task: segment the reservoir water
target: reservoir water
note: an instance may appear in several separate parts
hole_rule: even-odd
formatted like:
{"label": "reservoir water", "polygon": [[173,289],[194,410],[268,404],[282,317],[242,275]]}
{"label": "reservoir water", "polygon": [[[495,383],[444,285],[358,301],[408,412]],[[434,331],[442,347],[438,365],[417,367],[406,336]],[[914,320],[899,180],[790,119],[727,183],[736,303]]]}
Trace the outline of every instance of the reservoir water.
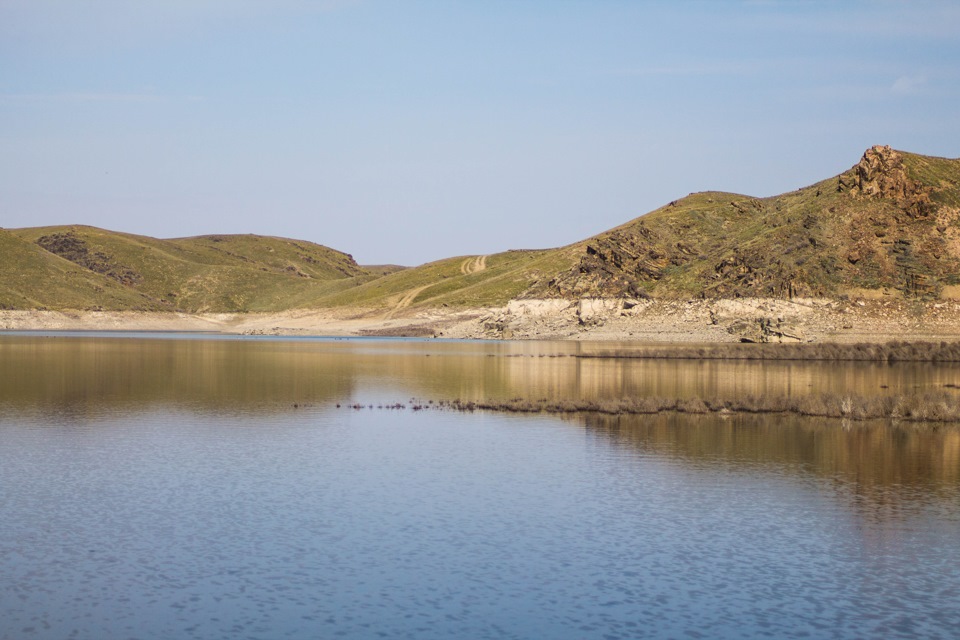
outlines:
{"label": "reservoir water", "polygon": [[960,627],[960,427],[736,415],[566,416],[461,413],[436,408],[441,399],[680,397],[851,391],[862,394],[957,388],[960,369],[954,365],[646,360],[575,357],[599,348],[585,344],[305,339],[232,339],[200,335],[7,335],[0,335],[0,639],[25,638],[809,638],[957,638]]}

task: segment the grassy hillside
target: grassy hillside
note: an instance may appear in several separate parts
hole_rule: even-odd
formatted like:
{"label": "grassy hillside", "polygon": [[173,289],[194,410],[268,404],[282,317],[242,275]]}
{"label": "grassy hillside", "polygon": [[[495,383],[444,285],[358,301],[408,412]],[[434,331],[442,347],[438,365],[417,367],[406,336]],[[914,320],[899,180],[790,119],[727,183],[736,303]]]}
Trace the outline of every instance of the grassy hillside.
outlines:
{"label": "grassy hillside", "polygon": [[808,187],[774,197],[758,198],[719,192],[693,194],[577,245],[577,263],[552,281],[532,288],[526,295],[554,297],[619,296],[676,298],[754,296],[831,296],[849,293],[937,297],[960,281],[960,160],[931,158],[874,147],[850,171]]}
{"label": "grassy hillside", "polygon": [[[108,309],[144,308],[191,311],[268,311],[289,308],[292,300],[307,300],[338,290],[345,281],[351,286],[368,276],[349,255],[307,242],[260,236],[213,236],[164,240],[83,226],[10,229],[8,235],[19,242],[21,249],[41,257],[45,263],[70,273],[82,273],[87,280],[106,290],[125,292],[127,297],[118,295],[101,301],[91,298],[87,290],[81,289],[59,296],[49,296],[43,305],[52,308],[87,308],[100,307]],[[40,273],[7,255],[1,285],[23,301],[13,305],[19,307],[42,291],[45,279]]]}
{"label": "grassy hillside", "polygon": [[548,280],[561,270],[569,268],[577,258],[569,248],[535,251],[511,251],[485,256],[464,256],[446,259],[392,273],[334,295],[317,300],[315,304],[326,307],[349,306],[381,309],[388,313],[416,305],[459,307],[499,306],[529,290],[542,280]]}
{"label": "grassy hillside", "polygon": [[357,265],[350,255],[319,245],[305,241],[254,235],[210,235],[176,239],[165,241],[189,252],[198,260],[224,266],[249,266],[279,274],[327,280],[366,275],[367,271]]}
{"label": "grassy hillside", "polygon": [[0,229],[0,309],[21,309],[25,308],[54,309],[66,308],[77,309],[114,309],[123,308],[152,310],[160,307],[157,302],[135,290],[60,258],[25,240],[5,230]]}

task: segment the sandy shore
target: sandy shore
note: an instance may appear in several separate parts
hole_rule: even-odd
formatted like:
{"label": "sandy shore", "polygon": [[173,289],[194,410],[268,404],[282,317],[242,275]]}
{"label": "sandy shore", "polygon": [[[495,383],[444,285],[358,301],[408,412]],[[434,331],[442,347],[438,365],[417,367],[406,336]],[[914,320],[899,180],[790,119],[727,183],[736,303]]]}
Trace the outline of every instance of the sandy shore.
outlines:
{"label": "sandy shore", "polygon": [[821,300],[738,299],[734,300],[658,301],[587,300],[572,302],[553,300],[512,301],[507,307],[467,310],[411,309],[404,315],[388,317],[375,310],[296,310],[280,313],[227,313],[209,314],[71,311],[0,311],[0,330],[202,331],[256,335],[407,336],[496,339],[539,339],[705,343],[736,342],[744,338],[763,341],[840,342],[884,342],[892,340],[960,340],[960,301],[924,302],[897,300]]}

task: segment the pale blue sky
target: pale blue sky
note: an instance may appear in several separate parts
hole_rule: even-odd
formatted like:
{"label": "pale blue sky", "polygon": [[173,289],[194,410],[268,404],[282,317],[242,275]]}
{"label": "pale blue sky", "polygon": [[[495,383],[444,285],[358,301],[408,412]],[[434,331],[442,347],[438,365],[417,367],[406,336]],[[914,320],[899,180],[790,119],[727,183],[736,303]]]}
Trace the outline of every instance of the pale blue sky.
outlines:
{"label": "pale blue sky", "polygon": [[720,189],[764,197],[797,188],[848,169],[872,143],[948,158],[960,156],[960,10],[958,2],[623,2],[278,0],[0,0],[0,227],[80,223],[160,237],[218,233],[254,233],[302,238],[350,252],[362,263],[415,264],[447,256],[564,245],[608,229],[693,191]]}

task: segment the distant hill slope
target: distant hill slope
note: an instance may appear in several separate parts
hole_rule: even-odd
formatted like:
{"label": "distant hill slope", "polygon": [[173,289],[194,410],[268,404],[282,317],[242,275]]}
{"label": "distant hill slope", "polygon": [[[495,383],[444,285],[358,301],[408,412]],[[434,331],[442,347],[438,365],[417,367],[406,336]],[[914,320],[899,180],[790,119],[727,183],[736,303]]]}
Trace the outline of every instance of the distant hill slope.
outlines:
{"label": "distant hill slope", "polygon": [[847,172],[796,191],[764,199],[716,191],[693,194],[592,238],[556,249],[516,251],[445,259],[412,268],[358,266],[350,255],[305,241],[252,235],[216,235],[164,240],[80,226],[0,230],[0,308],[183,310],[192,312],[277,311],[299,308],[350,308],[389,317],[420,306],[462,308],[500,306],[515,298],[653,297],[671,299],[740,297],[875,296],[886,294],[919,298],[960,297],[960,161],[922,156],[878,146],[867,150],[860,161]]}
{"label": "distant hill slope", "polygon": [[[17,308],[40,295],[44,301],[28,305],[52,308],[157,309],[192,311],[266,311],[286,309],[369,277],[348,255],[310,242],[262,236],[209,236],[164,240],[77,225],[6,230],[4,235],[18,242],[19,257],[3,252],[1,285]],[[84,275],[82,280],[116,295],[104,296],[85,288],[58,287],[57,295],[44,292],[48,271]]]}
{"label": "distant hill slope", "polygon": [[261,270],[266,268],[269,272],[323,280],[327,280],[366,275],[367,271],[359,266],[350,255],[306,241],[255,235],[210,235],[169,240],[165,241],[192,253],[197,259],[208,260],[213,264],[251,266]]}
{"label": "distant hill slope", "polygon": [[517,250],[482,256],[463,256],[445,259],[392,273],[349,289],[318,299],[316,305],[326,307],[348,307],[371,308],[387,313],[395,313],[412,306],[442,306],[463,308],[505,305],[510,300],[522,295],[542,280],[551,278],[574,263],[577,255],[568,248],[546,250]]}

